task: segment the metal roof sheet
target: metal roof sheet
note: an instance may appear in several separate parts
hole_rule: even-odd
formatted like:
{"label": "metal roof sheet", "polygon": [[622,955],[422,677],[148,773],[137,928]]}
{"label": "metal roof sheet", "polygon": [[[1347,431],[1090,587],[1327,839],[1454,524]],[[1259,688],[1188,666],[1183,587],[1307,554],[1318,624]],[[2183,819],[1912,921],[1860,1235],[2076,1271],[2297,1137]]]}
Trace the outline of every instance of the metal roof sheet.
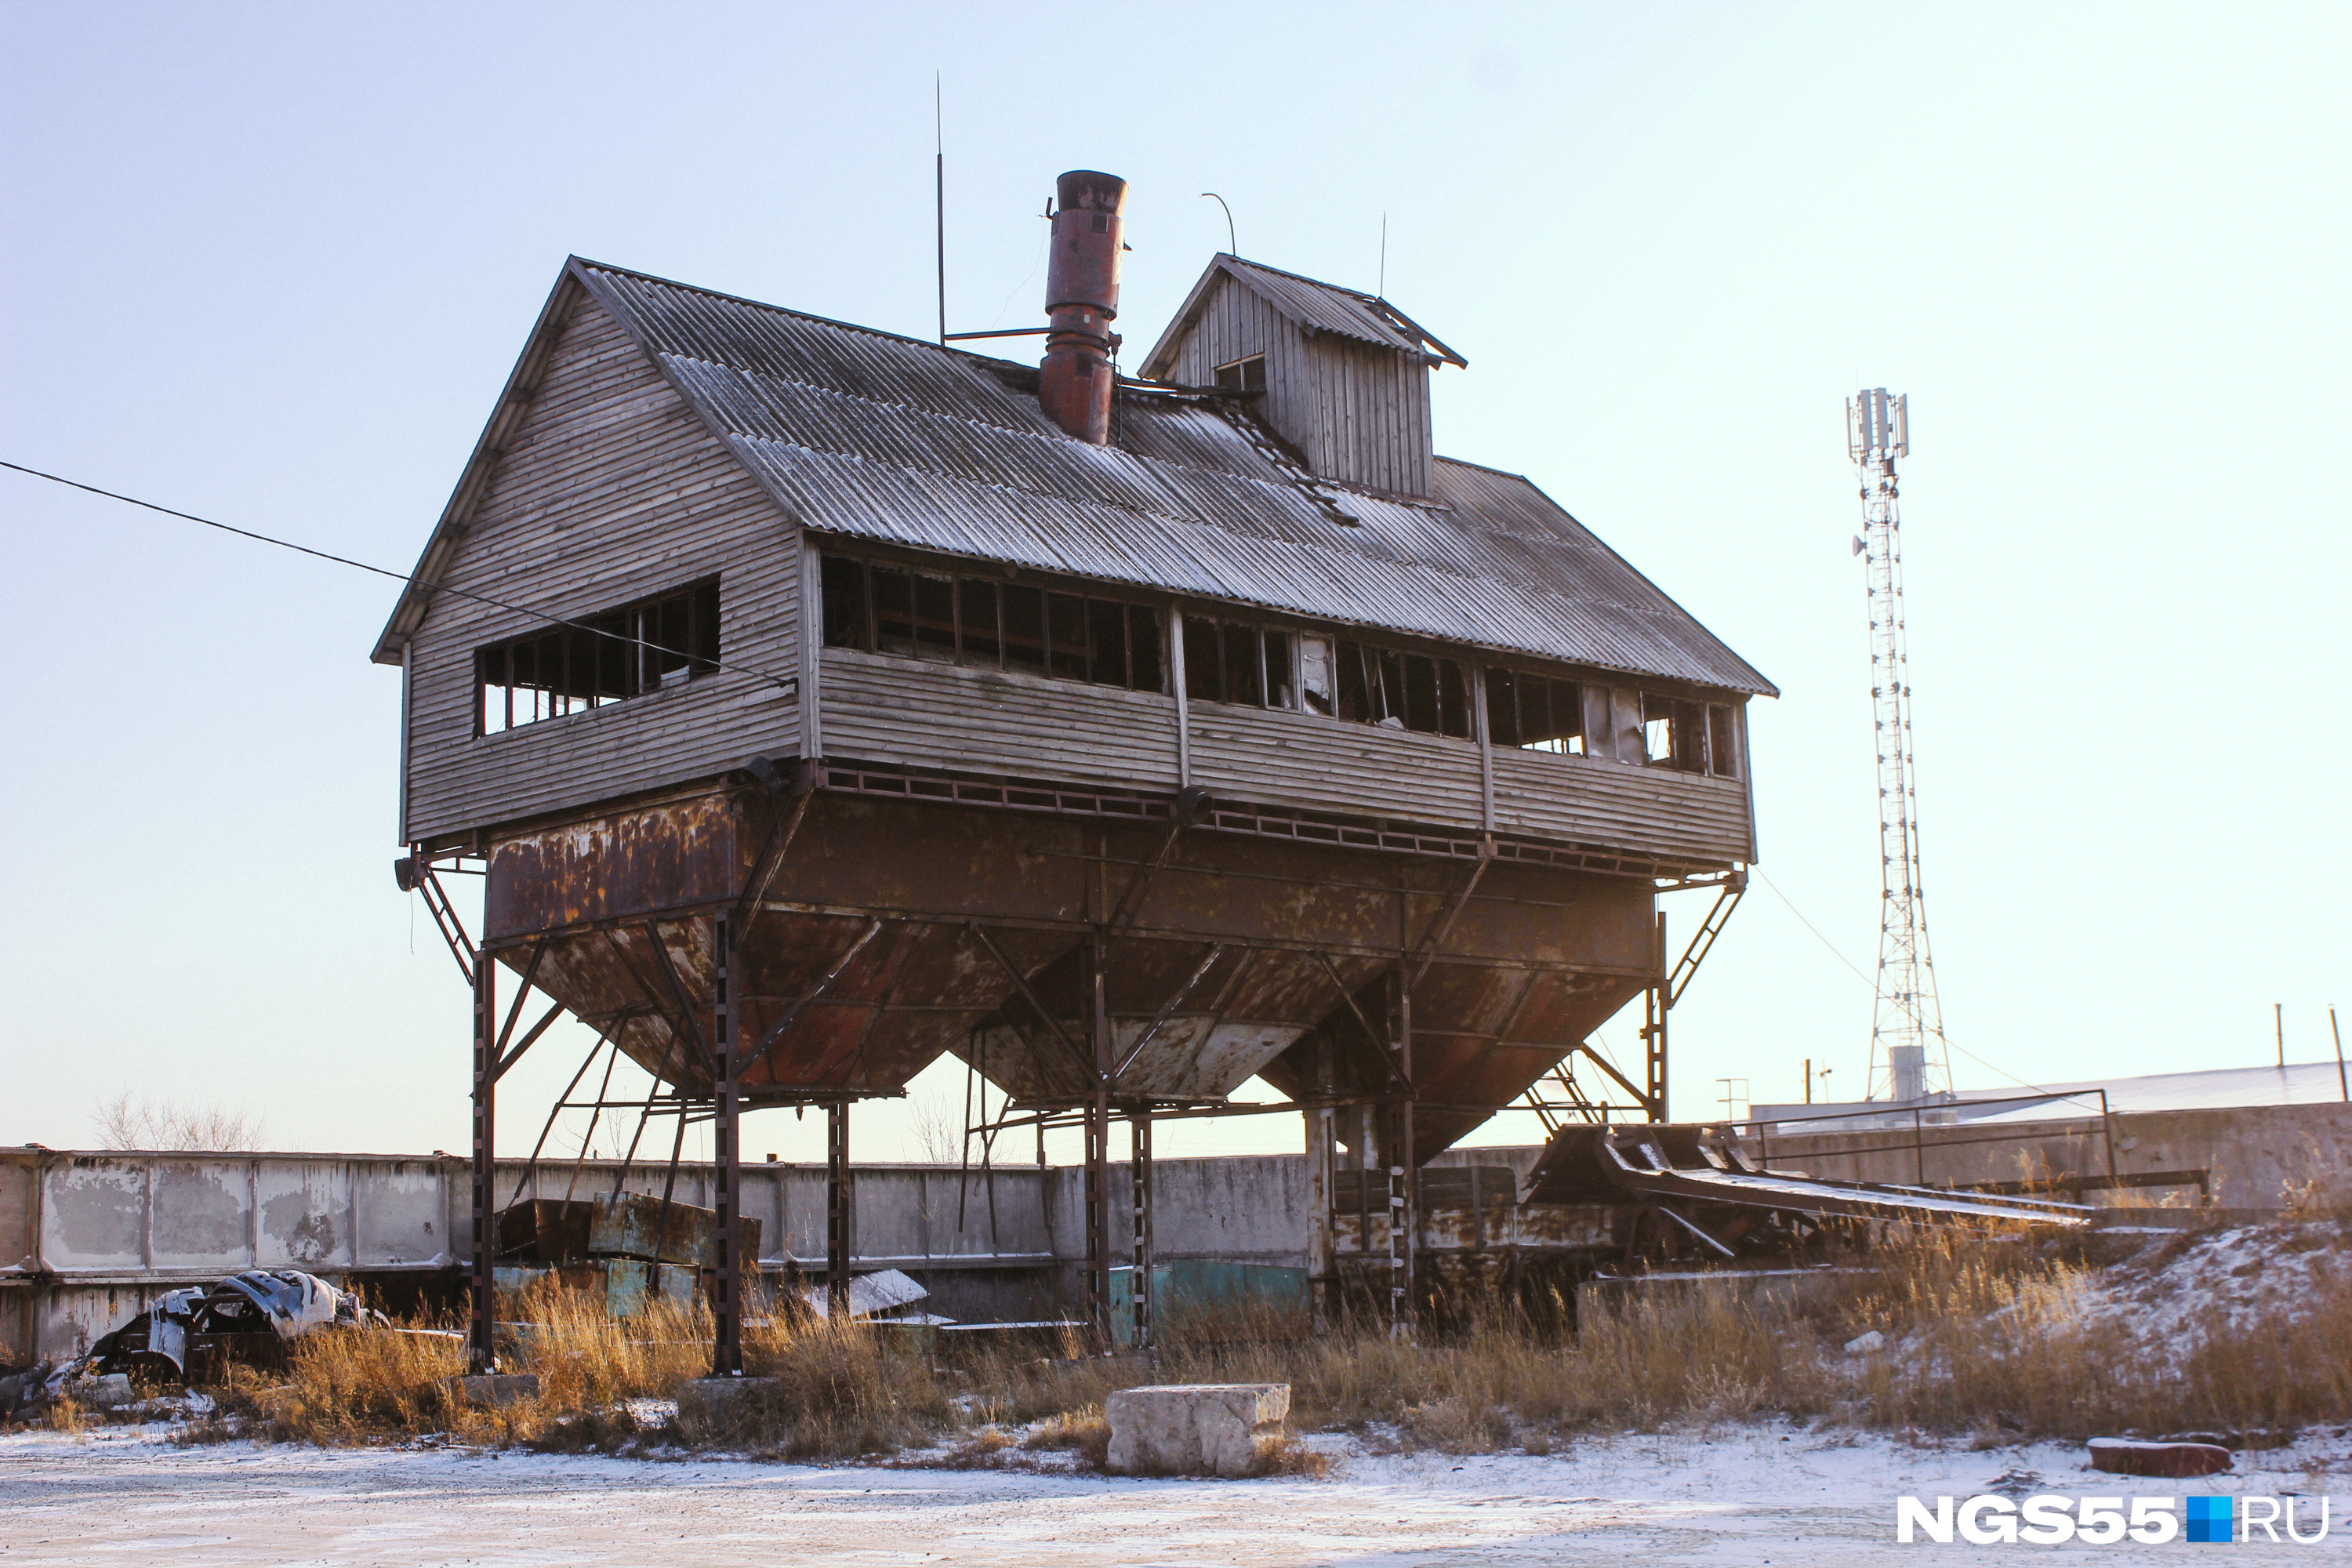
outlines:
{"label": "metal roof sheet", "polygon": [[1221,252],[1215,257],[1142,363],[1146,375],[1162,375],[1167,359],[1220,277],[1229,277],[1255,292],[1292,322],[1309,331],[1328,332],[1387,348],[1433,354],[1435,358],[1466,368],[1468,362],[1380,296],[1310,279]]}
{"label": "metal roof sheet", "polygon": [[1073,440],[1045,418],[1032,390],[1034,369],[574,259],[569,273],[611,312],[776,501],[810,530],[963,556],[1742,692],[1773,694],[1773,686],[1525,479],[1438,458],[1434,505],[1339,489],[1289,465],[1235,403],[1122,388],[1108,447]]}

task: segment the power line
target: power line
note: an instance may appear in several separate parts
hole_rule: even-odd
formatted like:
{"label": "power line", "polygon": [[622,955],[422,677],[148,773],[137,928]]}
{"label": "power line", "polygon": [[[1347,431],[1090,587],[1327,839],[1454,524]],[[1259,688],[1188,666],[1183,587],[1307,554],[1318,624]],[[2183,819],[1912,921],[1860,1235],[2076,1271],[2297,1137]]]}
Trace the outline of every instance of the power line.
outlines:
{"label": "power line", "polygon": [[[1,468],[246,538],[416,586],[418,577],[237,527],[22,465],[0,459]],[[428,585],[427,592],[451,595],[560,626],[705,664],[713,669],[741,673],[768,681],[789,691],[798,689],[794,680],[748,667],[699,659],[693,654],[588,624],[574,621],[444,584]]]}
{"label": "power line", "polygon": [[[1755,874],[1827,950],[1876,994],[1876,984],[1827,938],[1759,868],[1750,868]],[[2024,1079],[1949,1040],[1939,1026],[1937,1031],[1937,1039],[1978,1064],[2016,1084],[2059,1100],[2080,1099],[2057,1093]]]}

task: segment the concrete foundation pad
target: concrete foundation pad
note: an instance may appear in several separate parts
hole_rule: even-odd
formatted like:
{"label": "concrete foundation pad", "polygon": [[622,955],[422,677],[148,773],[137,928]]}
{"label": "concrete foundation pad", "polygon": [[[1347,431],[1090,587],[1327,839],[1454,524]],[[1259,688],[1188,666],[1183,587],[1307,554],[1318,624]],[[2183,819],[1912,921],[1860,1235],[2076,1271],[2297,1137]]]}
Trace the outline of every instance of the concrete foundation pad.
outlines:
{"label": "concrete foundation pad", "polygon": [[1290,1407],[1291,1391],[1286,1384],[1143,1386],[1112,1393],[1105,1410],[1111,1432],[1106,1468],[1120,1474],[1246,1476],[1255,1471],[1262,1445],[1276,1436]]}
{"label": "concrete foundation pad", "polygon": [[2195,1442],[2143,1441],[2116,1438],[2092,1439],[2088,1445],[2093,1468],[2105,1472],[2167,1478],[2191,1478],[2225,1472],[2232,1468],[2232,1456],[2227,1448],[2216,1445]]}
{"label": "concrete foundation pad", "polygon": [[705,1377],[687,1381],[679,1385],[677,1396],[679,1424],[690,1433],[708,1434],[727,1429],[755,1416],[761,1409],[772,1407],[780,1396],[782,1380],[774,1377]]}
{"label": "concrete foundation pad", "polygon": [[535,1373],[494,1374],[461,1375],[451,1380],[459,1402],[480,1407],[499,1408],[539,1396],[541,1381]]}

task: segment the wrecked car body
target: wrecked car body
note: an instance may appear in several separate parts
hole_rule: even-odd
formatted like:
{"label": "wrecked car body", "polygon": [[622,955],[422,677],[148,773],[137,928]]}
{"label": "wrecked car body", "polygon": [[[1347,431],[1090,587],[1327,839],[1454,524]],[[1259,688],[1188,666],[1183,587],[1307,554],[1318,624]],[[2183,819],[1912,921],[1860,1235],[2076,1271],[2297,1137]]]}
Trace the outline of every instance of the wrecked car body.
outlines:
{"label": "wrecked car body", "polygon": [[268,1365],[283,1363],[287,1343],[320,1328],[383,1323],[383,1316],[362,1306],[358,1297],[310,1274],[294,1270],[252,1270],[227,1277],[210,1286],[184,1288],[164,1293],[147,1310],[95,1342],[84,1361],[99,1372],[144,1373],[178,1381],[209,1378],[229,1361]]}

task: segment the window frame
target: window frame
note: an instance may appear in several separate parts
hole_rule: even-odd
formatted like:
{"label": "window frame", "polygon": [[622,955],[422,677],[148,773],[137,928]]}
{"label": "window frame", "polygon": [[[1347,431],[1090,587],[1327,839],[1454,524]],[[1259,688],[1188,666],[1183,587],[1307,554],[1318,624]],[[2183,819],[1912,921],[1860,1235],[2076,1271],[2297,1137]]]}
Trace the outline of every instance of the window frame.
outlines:
{"label": "window frame", "polygon": [[[893,559],[825,551],[819,554],[820,644],[883,658],[1167,695],[1167,613],[1156,605],[1076,591],[1063,584],[910,564]],[[877,581],[900,578],[908,582],[905,647],[883,647],[884,613]],[[984,588],[992,633],[983,637],[973,602]],[[922,585],[933,583],[934,608],[945,612],[926,618]],[[933,622],[944,637],[925,637]],[[944,589],[943,607],[935,598]]]}
{"label": "window frame", "polygon": [[[472,733],[477,739],[500,735],[621,704],[692,682],[719,670],[722,614],[719,575],[715,574],[566,622],[480,646],[473,653]],[[554,684],[540,679],[551,650],[562,660]],[[532,713],[518,717],[516,697],[520,692],[531,693]],[[674,611],[682,622],[682,635],[664,629],[661,621]],[[504,693],[499,723],[492,725],[493,694]],[[530,679],[524,681],[518,655],[529,650]],[[683,661],[664,668],[659,656],[672,654]],[[587,650],[585,669],[581,669],[580,650]]]}
{"label": "window frame", "polygon": [[[1254,354],[1244,355],[1213,367],[1211,380],[1217,390],[1244,395],[1262,394],[1267,390],[1267,353],[1262,351]],[[1232,382],[1227,381],[1228,373],[1233,373]]]}

